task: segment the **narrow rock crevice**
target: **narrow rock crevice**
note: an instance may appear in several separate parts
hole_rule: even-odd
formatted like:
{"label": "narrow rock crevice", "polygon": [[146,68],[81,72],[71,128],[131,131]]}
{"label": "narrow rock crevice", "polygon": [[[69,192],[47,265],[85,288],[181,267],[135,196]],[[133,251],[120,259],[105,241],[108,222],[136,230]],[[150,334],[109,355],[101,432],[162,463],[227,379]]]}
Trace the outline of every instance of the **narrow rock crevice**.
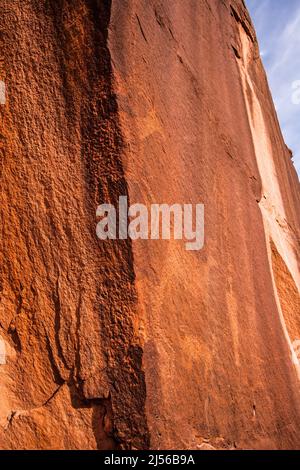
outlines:
{"label": "narrow rock crevice", "polygon": [[231,3],[230,8],[231,14],[240,25],[241,25],[251,42],[257,46],[257,40],[256,35],[249,16],[246,12],[246,8],[242,11],[238,11],[238,7],[232,4]]}
{"label": "narrow rock crevice", "polygon": [[[69,92],[66,97],[70,114],[77,113],[80,124],[81,140],[81,156],[85,173],[86,211],[89,216],[91,234],[95,232],[95,212],[98,205],[105,202],[118,206],[119,196],[129,196],[123,165],[124,144],[119,121],[117,100],[114,91],[114,80],[109,49],[107,44],[108,30],[110,19],[111,1],[90,0],[84,3],[85,11],[83,25],[85,38],[83,63],[78,66],[76,48],[72,46],[61,12],[64,8],[65,2],[61,2],[61,8],[52,5],[52,15],[59,46],[63,48],[59,59],[64,76],[65,89]],[[101,242],[95,238],[94,244],[95,256],[98,261],[98,274],[99,284],[95,286],[96,296],[95,307],[98,311],[102,342],[99,346],[107,360],[106,374],[109,382],[111,406],[114,423],[114,437],[122,448],[146,448],[150,445],[145,413],[146,391],[144,373],[142,369],[142,357],[143,351],[133,327],[137,302],[131,240],[124,240]],[[81,361],[78,331],[80,327],[80,307],[76,314],[77,331],[74,378],[77,391],[84,398],[83,385],[78,375]],[[82,75],[81,68],[84,72],[80,92],[80,110],[75,112],[72,97],[77,90],[73,88],[77,76]],[[58,308],[58,297],[56,293],[56,304]],[[58,325],[59,308],[56,315]]]}

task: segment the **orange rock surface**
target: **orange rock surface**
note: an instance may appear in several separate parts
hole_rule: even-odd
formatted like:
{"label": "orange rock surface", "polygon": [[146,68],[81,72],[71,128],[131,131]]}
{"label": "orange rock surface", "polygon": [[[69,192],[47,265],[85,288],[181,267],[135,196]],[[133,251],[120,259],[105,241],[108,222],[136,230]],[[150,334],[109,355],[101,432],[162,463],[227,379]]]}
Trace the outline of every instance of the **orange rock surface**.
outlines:
{"label": "orange rock surface", "polygon": [[[300,343],[299,256],[300,200],[299,183],[289,152],[284,143],[260,57],[254,29],[243,0],[1,0],[0,78],[6,84],[6,103],[0,105],[1,215],[0,286],[0,449],[295,449],[300,447]],[[205,203],[205,247],[200,251],[186,251],[183,242],[176,240],[99,240],[96,236],[96,206],[105,202],[116,204],[120,195],[127,195],[131,203]]]}

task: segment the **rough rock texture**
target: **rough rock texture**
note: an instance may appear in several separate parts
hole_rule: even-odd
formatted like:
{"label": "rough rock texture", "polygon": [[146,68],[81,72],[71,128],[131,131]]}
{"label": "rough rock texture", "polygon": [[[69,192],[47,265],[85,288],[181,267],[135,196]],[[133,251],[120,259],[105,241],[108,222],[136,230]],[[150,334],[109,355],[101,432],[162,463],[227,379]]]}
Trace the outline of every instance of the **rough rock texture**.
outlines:
{"label": "rough rock texture", "polygon": [[[0,303],[0,448],[5,449],[38,449],[243,448],[300,448],[299,342],[300,338],[299,263],[300,192],[298,179],[279,127],[259,53],[255,33],[243,0],[1,0],[0,79],[6,82],[7,103],[0,106],[1,205]],[[180,241],[99,241],[96,237],[96,207],[103,202],[117,202],[119,195],[128,195],[131,203],[205,203],[205,248],[198,252],[187,252]]]}

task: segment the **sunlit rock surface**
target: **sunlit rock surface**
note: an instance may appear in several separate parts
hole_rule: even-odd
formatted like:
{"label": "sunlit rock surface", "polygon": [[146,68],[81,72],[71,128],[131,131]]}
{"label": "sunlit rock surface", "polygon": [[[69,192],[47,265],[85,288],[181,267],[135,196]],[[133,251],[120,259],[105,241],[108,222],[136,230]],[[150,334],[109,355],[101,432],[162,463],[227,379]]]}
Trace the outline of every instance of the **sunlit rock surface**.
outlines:
{"label": "sunlit rock surface", "polygon": [[[300,415],[299,362],[300,353],[299,248],[300,207],[299,182],[279,126],[260,57],[255,32],[243,1],[215,0],[1,0],[0,78],[5,84],[6,100],[0,106],[1,209],[0,310],[0,448],[5,449],[292,449],[300,447]],[[131,203],[205,203],[205,245],[201,251],[186,251],[184,241],[142,240],[99,241],[96,236],[96,207],[103,202],[117,203],[119,195],[127,195]]]}

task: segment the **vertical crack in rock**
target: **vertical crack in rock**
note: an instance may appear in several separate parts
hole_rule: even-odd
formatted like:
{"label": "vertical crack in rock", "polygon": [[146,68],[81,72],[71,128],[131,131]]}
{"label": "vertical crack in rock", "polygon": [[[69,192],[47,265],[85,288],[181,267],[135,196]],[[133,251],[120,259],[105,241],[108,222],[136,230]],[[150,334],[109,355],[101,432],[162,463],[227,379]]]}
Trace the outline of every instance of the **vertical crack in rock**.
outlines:
{"label": "vertical crack in rock", "polygon": [[245,7],[242,9],[237,6],[239,5],[235,5],[231,4],[230,7],[232,16],[233,16],[238,23],[240,23],[245,32],[250,39],[253,44],[257,45],[257,41],[253,26],[250,18]]}
{"label": "vertical crack in rock", "polygon": [[70,368],[64,356],[59,336],[60,332],[61,324],[60,326],[61,309],[61,305],[59,289],[60,289],[59,284],[59,278],[58,276],[56,283],[56,287],[53,293],[53,300],[55,315],[54,321],[55,323],[55,337],[56,349],[59,357],[62,362],[63,365],[66,370],[70,369]]}
{"label": "vertical crack in rock", "polygon": [[140,20],[137,14],[136,17],[141,33],[146,43],[148,43],[148,41],[144,31]]}
{"label": "vertical crack in rock", "polygon": [[[97,305],[99,315],[102,341],[101,347],[106,359],[106,375],[108,379],[110,392],[107,402],[111,400],[111,418],[113,422],[113,433],[117,443],[122,448],[146,448],[150,445],[144,409],[146,395],[144,373],[142,369],[142,348],[135,336],[133,322],[136,315],[136,296],[132,249],[130,240],[99,242],[94,247],[99,253],[99,285],[94,287],[97,291]],[[86,75],[82,84],[77,83],[78,88],[83,87],[80,91],[82,101],[80,106],[81,138],[81,153],[85,168],[86,188],[87,193],[86,210],[90,217],[90,230],[92,234],[95,230],[95,211],[98,205],[105,202],[113,204],[117,207],[119,196],[129,196],[122,163],[122,156],[124,145],[119,123],[117,103],[113,88],[113,79],[110,54],[107,44],[107,39],[110,16],[111,1],[102,1],[90,0],[85,2],[85,20],[89,26],[89,32],[86,36],[86,54],[84,60]],[[83,383],[80,379],[80,328],[85,329],[80,323],[80,301],[77,311],[77,348],[74,380],[82,398],[88,399],[89,403],[99,403],[99,397],[85,397]],[[64,77],[65,88],[70,91],[64,95],[72,113],[72,79],[76,80],[76,64],[74,63],[73,78],[66,73]],[[59,12],[59,7],[54,7],[55,23],[58,27],[57,33],[66,45],[66,29]],[[76,57],[72,50],[66,50],[62,59],[62,65]],[[64,71],[71,68],[62,66]]]}
{"label": "vertical crack in rock", "polygon": [[[0,448],[14,448],[16,441],[21,448],[54,448],[62,443],[68,448],[99,448],[144,449],[149,447],[149,436],[145,414],[146,389],[142,363],[143,345],[135,329],[139,322],[131,240],[100,242],[96,236],[96,208],[103,202],[118,205],[119,196],[129,195],[122,162],[124,146],[115,94],[110,54],[107,43],[111,0],[18,0],[13,4],[5,0],[3,6],[3,58],[11,66],[8,75],[9,105],[3,110],[3,126],[8,136],[3,145],[3,193],[5,197],[1,206],[4,218],[3,233],[4,246],[1,255],[4,285],[2,323],[17,357],[8,366],[7,394],[12,400],[0,409],[4,420],[11,409],[25,410],[0,437]],[[35,301],[31,287],[35,281]]]}

